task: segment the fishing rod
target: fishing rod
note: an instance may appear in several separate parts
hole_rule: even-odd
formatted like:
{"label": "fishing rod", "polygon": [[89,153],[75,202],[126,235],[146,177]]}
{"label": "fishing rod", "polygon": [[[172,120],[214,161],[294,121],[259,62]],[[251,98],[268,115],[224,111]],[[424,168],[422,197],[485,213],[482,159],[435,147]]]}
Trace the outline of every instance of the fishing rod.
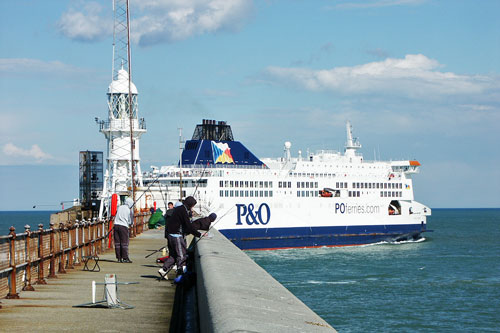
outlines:
{"label": "fishing rod", "polygon": [[198,178],[196,186],[192,194],[193,197],[196,192],[200,183],[200,182],[204,175],[205,171],[209,164],[207,163],[204,168],[199,179]]}
{"label": "fishing rod", "polygon": [[157,250],[146,250],[149,251],[153,251],[152,253],[145,256],[145,258],[147,258],[156,253],[161,251],[162,250],[168,246],[164,246],[162,247]]}

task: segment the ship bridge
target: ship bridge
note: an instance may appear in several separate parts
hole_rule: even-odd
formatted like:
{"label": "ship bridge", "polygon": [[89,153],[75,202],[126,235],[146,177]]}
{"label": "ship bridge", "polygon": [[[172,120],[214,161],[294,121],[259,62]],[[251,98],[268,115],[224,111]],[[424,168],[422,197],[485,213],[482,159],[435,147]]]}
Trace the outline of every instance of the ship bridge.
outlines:
{"label": "ship bridge", "polygon": [[391,163],[391,167],[393,172],[400,172],[404,173],[409,174],[419,173],[419,168],[421,164],[418,161],[414,160],[407,160],[405,161],[392,161]]}

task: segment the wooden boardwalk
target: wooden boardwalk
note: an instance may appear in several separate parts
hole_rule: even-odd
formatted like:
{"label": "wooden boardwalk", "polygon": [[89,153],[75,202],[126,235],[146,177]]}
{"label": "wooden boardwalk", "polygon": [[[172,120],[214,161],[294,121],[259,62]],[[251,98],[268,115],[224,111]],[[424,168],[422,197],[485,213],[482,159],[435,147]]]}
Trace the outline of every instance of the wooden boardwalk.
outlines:
{"label": "wooden boardwalk", "polygon": [[[156,255],[145,258],[151,252],[146,250],[158,249],[166,244],[163,230],[149,230],[130,241],[130,257],[133,263],[117,263],[114,254],[114,249],[100,255],[100,272],[83,271],[83,265],[67,270],[67,274],[59,274],[57,278],[47,279],[47,285],[34,285],[35,291],[24,291],[20,293],[20,299],[1,299],[0,320],[0,332],[160,332],[168,332],[176,287],[169,281],[158,281],[158,267],[155,263]],[[91,302],[91,281],[104,282],[104,275],[115,273],[119,282],[139,282],[139,284],[123,285],[118,286],[120,300],[135,307],[134,309],[76,308],[71,306]],[[97,285],[96,300],[103,300],[103,285]]]}

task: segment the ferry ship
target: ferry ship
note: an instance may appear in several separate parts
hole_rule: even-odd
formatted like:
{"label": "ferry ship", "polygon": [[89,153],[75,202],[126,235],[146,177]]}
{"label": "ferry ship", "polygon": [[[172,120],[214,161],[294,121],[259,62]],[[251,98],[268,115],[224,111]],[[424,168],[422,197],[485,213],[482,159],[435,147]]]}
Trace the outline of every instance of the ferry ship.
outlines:
{"label": "ferry ship", "polygon": [[346,123],[347,139],[344,153],[324,150],[292,158],[290,151],[291,143],[285,142],[283,156],[279,158],[258,158],[240,142],[235,140],[230,126],[226,121],[204,120],[195,129],[192,139],[186,141],[178,165],[155,167],[142,175],[146,205],[152,206],[153,202],[163,203],[191,195],[197,199],[198,205],[194,208],[203,216],[215,211],[218,217],[213,226],[241,249],[277,249],[361,245],[385,241],[418,240],[426,230],[426,217],[432,214],[430,208],[414,200],[412,176],[419,172],[420,162],[413,160],[389,161],[366,161],[358,151],[361,147],[357,139],[353,137],[350,122]]}

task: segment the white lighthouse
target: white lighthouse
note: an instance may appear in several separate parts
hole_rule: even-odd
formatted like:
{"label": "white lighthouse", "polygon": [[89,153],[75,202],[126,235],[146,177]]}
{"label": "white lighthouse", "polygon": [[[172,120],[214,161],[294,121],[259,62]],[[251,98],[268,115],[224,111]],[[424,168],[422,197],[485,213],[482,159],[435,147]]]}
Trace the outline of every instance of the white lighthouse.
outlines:
{"label": "white lighthouse", "polygon": [[[140,136],[146,132],[145,122],[143,118],[138,119],[138,105],[137,101],[138,93],[136,86],[131,82],[129,91],[129,75],[123,68],[118,71],[117,78],[110,83],[108,90],[108,121],[100,121],[100,132],[105,135],[107,142],[107,166],[105,171],[103,191],[103,200],[106,207],[108,199],[115,193],[122,195],[130,195],[132,188],[132,168],[134,168],[135,182],[135,186],[142,187],[142,174],[140,164]],[[130,90],[132,98],[128,98]],[[130,100],[133,104],[129,107]],[[132,116],[128,111],[132,110]]]}

